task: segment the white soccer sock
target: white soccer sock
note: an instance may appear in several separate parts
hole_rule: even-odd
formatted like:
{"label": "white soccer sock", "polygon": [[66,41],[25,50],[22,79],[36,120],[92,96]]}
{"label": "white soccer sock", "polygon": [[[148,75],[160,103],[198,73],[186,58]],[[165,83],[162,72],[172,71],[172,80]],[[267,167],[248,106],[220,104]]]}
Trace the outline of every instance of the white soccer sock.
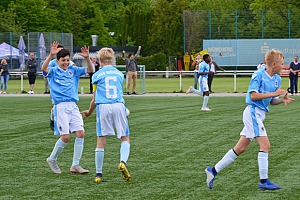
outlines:
{"label": "white soccer sock", "polygon": [[60,155],[64,148],[67,143],[64,142],[60,139],[62,138],[59,138],[56,143],[50,156],[49,155],[49,160],[54,161],[56,161],[57,160],[59,155]]}
{"label": "white soccer sock", "polygon": [[268,179],[268,153],[266,152],[259,152],[258,155],[258,159],[259,173],[260,179]]}
{"label": "white soccer sock", "polygon": [[233,150],[234,149],[230,149],[224,156],[215,166],[216,171],[218,172],[220,171],[226,167],[230,164],[238,157]]}
{"label": "white soccer sock", "polygon": [[95,151],[95,161],[96,173],[102,173],[102,170],[104,158],[104,149],[102,148],[96,148]]}
{"label": "white soccer sock", "polygon": [[130,143],[128,141],[124,141],[121,143],[120,152],[120,162],[123,161],[126,163],[128,159],[130,151]]}
{"label": "white soccer sock", "polygon": [[74,146],[73,161],[72,166],[78,165],[82,155],[83,150],[84,138],[76,138],[75,141]]}
{"label": "white soccer sock", "polygon": [[194,88],[192,88],[191,91],[192,92],[201,96],[203,96],[203,92]]}
{"label": "white soccer sock", "polygon": [[50,114],[50,120],[52,120],[53,122],[54,118],[53,109],[52,107]]}
{"label": "white soccer sock", "polygon": [[202,108],[206,108],[207,107],[208,99],[209,101],[209,96],[204,96],[203,103],[203,104]]}

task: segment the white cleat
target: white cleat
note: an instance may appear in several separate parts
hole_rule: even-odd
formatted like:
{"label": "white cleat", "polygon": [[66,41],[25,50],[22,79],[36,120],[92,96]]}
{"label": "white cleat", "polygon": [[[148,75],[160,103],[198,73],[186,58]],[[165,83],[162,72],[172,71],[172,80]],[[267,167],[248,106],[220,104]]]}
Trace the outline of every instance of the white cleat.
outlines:
{"label": "white cleat", "polygon": [[47,157],[46,162],[49,166],[52,172],[56,174],[61,174],[62,172],[58,165],[56,161],[52,161],[48,159],[50,158],[48,158]]}
{"label": "white cleat", "polygon": [[206,108],[201,108],[201,111],[207,111],[207,112],[211,111],[211,108],[210,110],[207,106]]}
{"label": "white cleat", "polygon": [[192,93],[193,87],[191,85],[186,92],[186,94],[191,93]]}

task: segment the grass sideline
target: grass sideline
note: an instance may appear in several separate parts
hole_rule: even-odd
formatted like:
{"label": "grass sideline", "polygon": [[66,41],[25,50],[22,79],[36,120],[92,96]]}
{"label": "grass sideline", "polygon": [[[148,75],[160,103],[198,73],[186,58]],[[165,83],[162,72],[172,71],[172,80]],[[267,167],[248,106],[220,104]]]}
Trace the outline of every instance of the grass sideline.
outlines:
{"label": "grass sideline", "polygon": [[[145,82],[146,88],[146,93],[159,93],[157,92],[165,93],[180,92],[180,80],[177,76],[177,78],[146,78]],[[233,77],[221,77],[215,76],[213,81],[213,85],[212,87],[213,91],[218,92],[224,92],[228,93],[234,92],[234,81]],[[237,92],[246,92],[247,90],[250,79],[250,77],[242,76],[244,77],[237,77],[237,89],[236,87]],[[21,80],[9,80],[8,84],[8,88],[7,93],[21,93]],[[36,81],[34,92],[37,93],[44,93],[44,80],[40,76]],[[192,86],[194,82],[193,77],[182,77],[182,91],[185,92],[191,84]],[[83,87],[85,93],[89,93],[89,78],[81,78],[79,82],[79,92],[81,92],[81,87]],[[288,88],[289,82],[288,77],[282,77],[282,88]],[[28,92],[29,88],[28,79],[24,79],[24,90]],[[137,91],[140,92],[140,83],[138,79],[137,87]],[[125,84],[124,86],[124,92],[125,90]]]}
{"label": "grass sideline", "polygon": [[[300,97],[295,95],[297,101],[285,107],[285,105],[271,106],[271,112],[266,116],[265,124],[271,144],[271,150],[269,156],[269,175],[271,180],[284,187],[280,190],[271,192],[267,191],[263,192],[257,188],[258,180],[257,154],[258,146],[256,142],[251,143],[246,152],[219,174],[215,181],[214,190],[209,190],[206,186],[204,168],[213,165],[231,148],[235,145],[242,127],[242,113],[245,106],[245,97],[211,97],[209,103],[212,112],[200,112],[202,99],[198,97],[125,97],[126,104],[130,111],[129,121],[131,134],[131,151],[128,166],[133,177],[132,182],[128,183],[123,181],[117,169],[119,158],[119,152],[120,142],[114,137],[108,138],[103,171],[106,182],[99,184],[94,183],[94,153],[96,141],[95,130],[95,113],[85,121],[85,128],[86,132],[85,143],[81,164],[92,172],[87,175],[72,175],[68,173],[72,160],[74,134],[58,160],[63,173],[59,175],[53,174],[45,163],[45,159],[50,153],[57,139],[48,128],[49,116],[51,105],[49,97],[1,97],[0,153],[1,157],[0,167],[1,171],[0,199],[172,199],[263,199],[267,200],[282,199],[300,199],[299,184],[299,139],[298,120],[300,106],[298,102]],[[78,105],[81,110],[88,109],[91,97],[81,97]]]}

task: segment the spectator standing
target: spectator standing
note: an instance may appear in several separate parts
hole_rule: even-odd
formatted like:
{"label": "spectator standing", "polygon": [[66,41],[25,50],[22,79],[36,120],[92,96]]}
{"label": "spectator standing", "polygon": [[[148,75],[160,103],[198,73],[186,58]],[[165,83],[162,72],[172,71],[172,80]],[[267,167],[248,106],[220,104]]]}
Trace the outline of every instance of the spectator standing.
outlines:
{"label": "spectator standing", "polygon": [[139,46],[137,51],[135,55],[131,54],[128,55],[129,58],[125,58],[125,50],[123,50],[122,55],[123,60],[126,62],[126,70],[127,76],[126,74],[127,82],[126,91],[127,95],[130,95],[132,93],[128,92],[130,91],[130,86],[132,79],[133,81],[132,94],[138,94],[136,92],[136,86],[137,76],[138,66],[136,60],[136,59],[139,55],[140,54],[141,46]]}
{"label": "spectator standing", "polygon": [[42,72],[44,80],[44,94],[50,94],[49,85],[47,77],[47,73],[43,72]]}
{"label": "spectator standing", "polygon": [[198,85],[199,74],[198,73],[198,68],[201,61],[201,56],[199,53],[196,58],[193,62],[192,65],[194,68],[194,88],[197,89]]}
{"label": "spectator standing", "polygon": [[93,72],[89,73],[90,83],[90,94],[94,93],[93,92],[93,87],[91,81],[92,83],[92,77],[94,73],[98,71],[100,67],[100,63],[98,61],[96,56],[92,57]]}
{"label": "spectator standing", "polygon": [[294,61],[290,63],[290,71],[289,75],[290,83],[290,92],[293,96],[294,92],[296,95],[298,92],[298,73],[300,70],[300,63],[298,62],[298,58],[299,59],[297,55],[294,57]]}
{"label": "spectator standing", "polygon": [[216,71],[219,70],[225,71],[224,69],[220,67],[217,63],[213,61],[213,57],[211,55],[210,59],[211,57],[211,60],[209,64],[210,68],[210,72],[212,73],[208,74],[208,81],[209,93],[213,93],[212,88],[212,84],[214,76],[215,73],[216,75]]}
{"label": "spectator standing", "polygon": [[1,82],[0,94],[4,93],[5,94],[6,94],[7,86],[8,86],[9,74],[9,70],[8,72],[9,67],[6,60],[4,58],[1,62],[0,68]]}
{"label": "spectator standing", "polygon": [[26,65],[28,72],[28,77],[30,89],[31,90],[27,93],[30,94],[34,94],[34,86],[36,78],[37,69],[38,65],[37,64],[37,59],[36,61],[34,53],[30,53],[30,57],[26,64]]}

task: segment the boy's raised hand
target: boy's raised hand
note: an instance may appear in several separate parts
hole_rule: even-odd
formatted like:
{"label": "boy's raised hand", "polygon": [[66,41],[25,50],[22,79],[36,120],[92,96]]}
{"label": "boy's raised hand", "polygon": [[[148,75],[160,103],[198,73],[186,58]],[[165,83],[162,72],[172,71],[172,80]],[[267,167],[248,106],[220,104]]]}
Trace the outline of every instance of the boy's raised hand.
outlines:
{"label": "boy's raised hand", "polygon": [[55,55],[62,49],[64,48],[58,48],[59,42],[58,41],[54,41],[51,45],[50,49],[50,53],[51,55]]}
{"label": "boy's raised hand", "polygon": [[85,46],[83,47],[81,47],[81,51],[80,55],[86,58],[89,57],[89,47]]}

